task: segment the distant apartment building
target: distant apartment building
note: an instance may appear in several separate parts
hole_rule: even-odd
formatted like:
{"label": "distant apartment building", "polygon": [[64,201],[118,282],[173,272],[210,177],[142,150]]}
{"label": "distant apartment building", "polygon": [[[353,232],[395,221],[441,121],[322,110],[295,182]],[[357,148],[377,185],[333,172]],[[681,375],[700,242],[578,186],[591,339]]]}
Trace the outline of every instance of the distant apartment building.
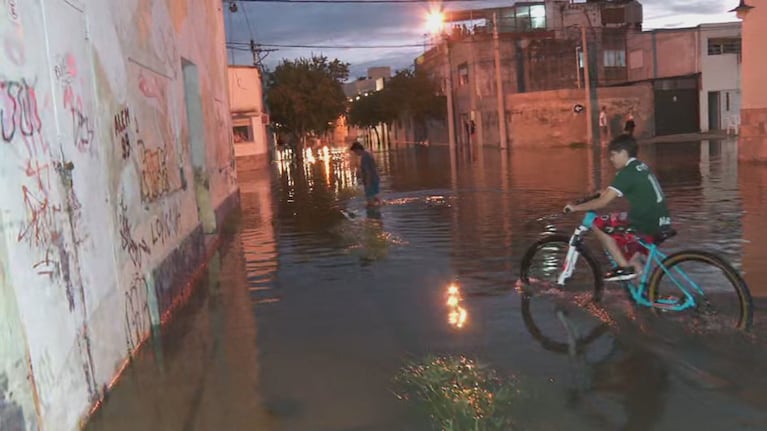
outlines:
{"label": "distant apartment building", "polygon": [[[586,32],[591,86],[595,88],[621,84],[627,81],[627,40],[631,34],[641,32],[643,14],[642,5],[635,0],[574,2],[561,0],[547,0],[535,2],[519,2],[507,7],[453,11],[446,14],[447,30],[445,36],[432,40],[436,46],[416,59],[416,67],[423,68],[442,81],[443,90],[447,91],[447,69],[451,74],[457,141],[460,146],[479,142],[492,146],[499,145],[498,125],[497,80],[496,73],[500,75],[505,108],[503,121],[507,123],[507,140],[518,144],[524,140],[516,133],[529,125],[526,120],[519,122],[514,119],[527,114],[515,108],[514,94],[568,90],[566,97],[551,93],[539,100],[557,103],[563,98],[569,101],[562,105],[540,106],[539,115],[556,123],[561,119],[562,124],[573,122],[573,134],[554,137],[561,141],[580,134],[585,137],[585,113],[574,118],[572,108],[578,103],[585,104],[585,93],[577,93],[577,89],[585,87],[584,59],[582,29]],[[500,67],[495,71],[493,32],[498,34]],[[653,134],[652,121],[642,123],[642,133]],[[616,110],[627,111],[632,108],[622,106]],[[644,102],[640,108],[649,110]],[[636,94],[637,103],[643,97]],[[530,100],[525,100],[525,106],[529,107]]]}
{"label": "distant apartment building", "polygon": [[[368,68],[367,75],[349,83],[344,84],[343,89],[346,96],[350,102],[360,98],[365,97],[371,93],[383,90],[385,84],[392,76],[392,67],[384,66]],[[360,140],[369,146],[373,143],[371,135],[368,130],[362,130],[347,123],[346,118],[341,118],[336,122],[336,126],[333,133],[332,141],[336,143],[346,143],[356,140]],[[389,131],[382,125],[377,128],[377,136],[381,136]]]}
{"label": "distant apartment building", "polygon": [[[630,111],[638,121],[638,137],[718,130],[738,131],[740,121],[741,27],[739,23],[706,24],[689,28],[642,31],[643,9],[639,1],[614,1],[600,0],[584,2],[546,0],[537,2],[518,2],[508,7],[454,11],[446,14],[447,29],[444,35],[433,40],[434,47],[416,59],[416,67],[423,68],[442,81],[443,92],[448,90],[446,70],[450,70],[457,144],[462,145],[477,143],[494,146],[499,144],[499,113],[497,97],[497,73],[501,81],[507,138],[511,145],[532,144],[533,139],[563,144],[585,139],[587,132],[586,111],[574,112],[586,105],[583,35],[584,29],[589,63],[593,130],[598,112],[604,105],[608,113],[611,135],[621,132],[627,115]],[[493,32],[498,34],[500,69],[495,68]],[[531,128],[552,129],[551,133],[528,134]]]}
{"label": "distant apartment building", "polygon": [[736,131],[740,122],[741,90],[741,24],[737,22],[730,23],[705,24],[689,28],[663,29],[631,34],[628,39],[628,82],[653,82],[656,135],[662,135],[703,131],[729,130]]}
{"label": "distant apartment building", "polygon": [[386,81],[392,77],[391,67],[373,67],[368,69],[366,77],[362,77],[354,81],[344,84],[343,88],[345,94],[349,99],[367,93],[383,90]]}

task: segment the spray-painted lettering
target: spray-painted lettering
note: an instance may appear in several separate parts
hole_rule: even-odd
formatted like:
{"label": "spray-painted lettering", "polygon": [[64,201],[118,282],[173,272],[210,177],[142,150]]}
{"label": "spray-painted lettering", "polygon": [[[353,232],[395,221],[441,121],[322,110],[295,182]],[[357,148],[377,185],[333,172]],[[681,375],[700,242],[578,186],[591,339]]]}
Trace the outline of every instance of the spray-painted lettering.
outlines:
{"label": "spray-painted lettering", "polygon": [[156,217],[151,226],[151,236],[153,245],[158,243],[165,244],[167,240],[177,236],[179,232],[181,213],[175,208],[162,213],[160,216]]}
{"label": "spray-painted lettering", "polygon": [[79,151],[84,152],[88,150],[93,140],[94,132],[89,118],[80,111],[75,109],[71,109],[72,119],[72,125],[74,144]]}
{"label": "spray-painted lettering", "polygon": [[11,142],[18,132],[25,137],[30,137],[40,133],[42,125],[38,111],[37,100],[33,84],[32,86],[24,79],[20,81],[0,81],[0,128],[2,139],[6,142]]}
{"label": "spray-painted lettering", "polygon": [[170,182],[168,174],[166,153],[164,148],[145,149],[142,140],[138,140],[138,144],[142,149],[141,196],[144,201],[149,202],[155,200],[170,190]]}
{"label": "spray-painted lettering", "polygon": [[49,203],[47,196],[35,193],[25,186],[22,186],[22,191],[25,210],[27,216],[27,220],[22,226],[16,239],[20,242],[24,241],[33,246],[48,246],[55,235],[54,228],[54,221],[55,213],[59,210]]}
{"label": "spray-painted lettering", "polygon": [[114,137],[120,142],[123,160],[130,158],[131,147],[129,134],[129,130],[131,119],[129,109],[126,107],[118,113],[114,118]]}
{"label": "spray-painted lettering", "polygon": [[135,267],[141,267],[143,256],[150,253],[150,248],[144,239],[138,241],[134,239],[130,222],[127,217],[127,206],[122,200],[120,203],[120,211],[118,215],[120,228],[121,244],[122,249],[127,252]]}
{"label": "spray-painted lettering", "polygon": [[11,22],[18,23],[20,20],[20,18],[18,9],[17,0],[7,0],[8,10],[8,15],[10,19]]}
{"label": "spray-painted lettering", "polygon": [[146,299],[148,284],[145,278],[137,273],[125,295],[125,301],[124,310],[126,341],[128,353],[132,354],[149,331],[149,308]]}

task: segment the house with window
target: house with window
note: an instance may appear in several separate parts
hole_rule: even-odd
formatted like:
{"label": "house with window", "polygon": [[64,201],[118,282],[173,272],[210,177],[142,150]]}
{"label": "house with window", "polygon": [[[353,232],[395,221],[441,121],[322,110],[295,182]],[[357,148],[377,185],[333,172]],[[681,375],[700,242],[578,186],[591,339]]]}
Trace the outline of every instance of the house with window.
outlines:
{"label": "house with window", "polygon": [[722,130],[737,131],[740,122],[741,26],[739,22],[706,24],[688,28],[659,29],[629,35],[627,42],[628,66],[627,80],[634,83],[649,82],[653,84],[657,135]]}
{"label": "house with window", "polygon": [[738,131],[740,123],[741,89],[741,65],[742,61],[741,46],[741,22],[720,24],[706,24],[699,27],[701,48],[700,53],[700,68],[701,78],[700,101],[700,122],[702,131],[715,130],[727,130]]}
{"label": "house with window", "polygon": [[245,165],[249,167],[263,167],[268,159],[269,151],[267,128],[269,117],[265,109],[261,71],[255,66],[229,66],[228,70],[229,78],[229,95],[231,107],[232,129],[234,144],[234,152],[239,167]]}
{"label": "house with window", "polygon": [[[627,41],[630,34],[642,32],[643,7],[637,0],[605,0],[583,1],[564,0],[518,1],[511,5],[502,7],[449,11],[445,13],[446,32],[432,39],[433,47],[415,60],[415,67],[424,69],[442,81],[443,91],[447,91],[450,81],[455,114],[454,121],[457,145],[500,145],[499,119],[506,122],[506,141],[518,143],[524,141],[517,132],[531,128],[514,119],[535,111],[539,108],[515,106],[514,95],[543,92],[537,100],[544,105],[537,116],[554,122],[562,116],[562,129],[572,128],[570,122],[579,122],[576,130],[586,129],[585,114],[573,117],[573,104],[584,103],[585,74],[582,29],[586,30],[591,88],[625,84],[628,79],[627,56]],[[635,102],[631,99],[620,103],[614,110],[615,117],[625,115]],[[512,97],[506,103],[505,112],[499,116],[497,94],[499,80],[504,98]],[[495,67],[494,33],[498,37],[500,68]],[[571,143],[584,137],[572,138],[564,134],[555,138],[559,142]],[[642,132],[652,133],[651,121],[642,122]],[[568,89],[567,102],[554,92]]]}

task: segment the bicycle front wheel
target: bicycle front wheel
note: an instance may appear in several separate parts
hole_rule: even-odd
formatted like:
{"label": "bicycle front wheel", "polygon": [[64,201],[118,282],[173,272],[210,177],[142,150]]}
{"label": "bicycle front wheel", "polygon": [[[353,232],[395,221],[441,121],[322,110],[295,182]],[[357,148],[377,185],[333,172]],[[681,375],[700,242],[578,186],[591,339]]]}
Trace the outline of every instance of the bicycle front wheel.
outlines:
{"label": "bicycle front wheel", "polygon": [[[559,234],[546,236],[529,247],[521,261],[520,278],[527,289],[532,285],[539,286],[543,285],[543,289],[557,286],[557,279],[563,270],[569,247],[570,237]],[[603,280],[599,263],[585,246],[581,245],[579,249],[579,255],[573,274],[566,282],[567,291],[574,292],[590,292],[593,300],[597,301],[602,298]]]}
{"label": "bicycle front wheel", "polygon": [[[656,304],[656,309],[670,316],[678,315],[683,316],[692,313],[696,318],[703,319],[707,324],[715,323],[739,329],[748,330],[752,324],[753,314],[752,298],[745,282],[737,271],[728,262],[716,255],[705,251],[685,250],[671,255],[664,259],[661,266],[656,267],[651,275],[648,285],[648,298],[652,304]],[[685,291],[694,297],[695,305],[691,309],[678,312],[664,310],[669,304],[682,303],[686,297],[681,291]]]}

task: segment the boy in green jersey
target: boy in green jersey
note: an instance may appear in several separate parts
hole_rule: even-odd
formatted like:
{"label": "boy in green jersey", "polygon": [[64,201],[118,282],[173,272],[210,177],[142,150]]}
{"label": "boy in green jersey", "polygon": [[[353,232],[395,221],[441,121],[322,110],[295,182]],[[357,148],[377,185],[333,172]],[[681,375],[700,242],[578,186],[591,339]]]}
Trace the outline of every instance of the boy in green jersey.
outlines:
{"label": "boy in green jersey", "polygon": [[628,213],[614,213],[600,217],[595,220],[593,230],[602,244],[618,265],[604,276],[606,281],[622,281],[636,278],[643,269],[637,256],[645,250],[631,235],[626,234],[626,229],[631,228],[644,242],[652,242],[655,235],[662,229],[670,227],[671,219],[663,192],[656,178],[647,165],[637,160],[638,146],[633,136],[623,134],[610,142],[608,149],[611,163],[618,171],[611,185],[601,193],[598,198],[578,205],[568,204],[564,211],[587,211],[596,210],[604,207],[617,197],[624,197],[629,201],[630,209]]}

